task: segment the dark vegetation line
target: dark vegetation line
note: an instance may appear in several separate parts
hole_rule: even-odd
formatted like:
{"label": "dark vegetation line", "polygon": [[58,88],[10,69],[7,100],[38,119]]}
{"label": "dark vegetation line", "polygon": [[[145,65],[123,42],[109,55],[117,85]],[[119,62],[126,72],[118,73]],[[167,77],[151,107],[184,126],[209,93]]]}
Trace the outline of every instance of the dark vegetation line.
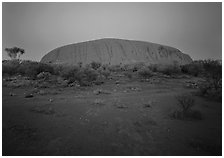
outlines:
{"label": "dark vegetation line", "polygon": [[25,76],[32,80],[36,80],[41,76],[44,78],[49,78],[46,76],[54,76],[59,77],[63,80],[65,80],[69,83],[75,83],[81,86],[90,86],[96,84],[101,84],[105,82],[112,73],[122,73],[130,79],[134,76],[140,79],[148,79],[153,76],[161,74],[174,77],[180,75],[186,75],[204,78],[205,82],[201,83],[199,86],[199,90],[202,96],[214,98],[215,97],[221,98],[222,88],[221,84],[222,82],[222,64],[217,60],[205,60],[193,61],[192,63],[184,65],[180,65],[176,62],[170,65],[163,65],[155,64],[147,65],[143,63],[139,63],[127,65],[109,65],[107,64],[103,65],[98,62],[93,62],[84,66],[81,62],[77,65],[73,66],[52,64],[48,64],[37,62],[14,59],[12,60],[6,60],[2,62],[2,71],[3,77],[7,76],[11,76],[20,75]]}

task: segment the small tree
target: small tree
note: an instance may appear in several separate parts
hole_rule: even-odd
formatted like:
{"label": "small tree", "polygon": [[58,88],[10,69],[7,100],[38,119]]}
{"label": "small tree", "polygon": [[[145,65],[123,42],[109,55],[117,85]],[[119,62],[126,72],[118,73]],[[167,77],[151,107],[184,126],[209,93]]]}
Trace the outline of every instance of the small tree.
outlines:
{"label": "small tree", "polygon": [[190,95],[180,95],[175,98],[177,98],[178,104],[181,108],[184,115],[186,115],[191,109],[194,105],[195,101]]}
{"label": "small tree", "polygon": [[21,48],[15,47],[11,48],[5,48],[5,50],[10,58],[12,59],[10,60],[19,59],[21,55],[25,53],[25,50]]}

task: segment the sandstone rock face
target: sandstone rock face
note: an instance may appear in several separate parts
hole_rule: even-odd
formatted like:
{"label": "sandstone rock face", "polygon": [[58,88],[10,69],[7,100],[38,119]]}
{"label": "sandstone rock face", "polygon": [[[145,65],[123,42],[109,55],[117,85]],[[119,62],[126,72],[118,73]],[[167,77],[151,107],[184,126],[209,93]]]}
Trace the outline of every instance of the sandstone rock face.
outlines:
{"label": "sandstone rock face", "polygon": [[186,54],[184,54],[178,49],[167,46],[147,42],[137,41],[106,38],[108,39],[103,39],[73,44],[57,48],[53,50],[44,56],[40,61],[44,63],[67,64],[72,65],[76,65],[81,62],[83,65],[88,64],[94,61],[101,62],[99,63],[106,64],[114,65],[125,64],[131,64],[141,62],[148,64],[172,64],[177,61],[180,64],[189,64],[192,60],[190,56]]}

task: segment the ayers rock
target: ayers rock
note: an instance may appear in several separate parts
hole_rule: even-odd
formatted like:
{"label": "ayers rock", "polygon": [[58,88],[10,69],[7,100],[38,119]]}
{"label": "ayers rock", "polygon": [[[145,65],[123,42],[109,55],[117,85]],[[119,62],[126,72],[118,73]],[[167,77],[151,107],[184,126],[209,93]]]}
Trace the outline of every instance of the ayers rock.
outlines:
{"label": "ayers rock", "polygon": [[44,56],[41,60],[41,62],[46,63],[64,64],[75,65],[81,62],[85,65],[90,63],[93,61],[101,62],[103,64],[117,65],[120,64],[130,64],[134,63],[143,62],[147,64],[172,64],[177,61],[180,64],[189,64],[192,60],[190,56],[181,52],[181,51],[175,48],[158,44],[146,42],[129,40],[117,39],[105,38],[107,39],[102,39],[73,44],[68,45],[57,48],[53,50]]}

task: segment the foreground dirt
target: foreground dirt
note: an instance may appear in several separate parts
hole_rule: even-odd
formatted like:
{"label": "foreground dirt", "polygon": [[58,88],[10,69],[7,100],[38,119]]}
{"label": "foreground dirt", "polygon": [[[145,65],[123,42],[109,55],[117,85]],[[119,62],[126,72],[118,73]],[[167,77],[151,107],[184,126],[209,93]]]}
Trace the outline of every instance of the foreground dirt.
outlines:
{"label": "foreground dirt", "polygon": [[194,109],[201,111],[203,117],[202,120],[184,120],[172,119],[170,116],[177,107],[177,102],[175,97],[183,93],[193,93],[196,89],[185,88],[185,82],[193,79],[161,79],[160,82],[144,82],[124,80],[116,83],[113,81],[109,81],[102,85],[85,88],[76,88],[72,87],[62,88],[55,87],[38,89],[39,93],[33,93],[33,97],[24,97],[28,94],[37,90],[32,87],[17,88],[9,87],[3,87],[3,103],[2,107],[3,117],[3,155],[221,155],[222,122],[222,112],[221,103],[211,101],[195,96],[194,95],[195,103]]}

